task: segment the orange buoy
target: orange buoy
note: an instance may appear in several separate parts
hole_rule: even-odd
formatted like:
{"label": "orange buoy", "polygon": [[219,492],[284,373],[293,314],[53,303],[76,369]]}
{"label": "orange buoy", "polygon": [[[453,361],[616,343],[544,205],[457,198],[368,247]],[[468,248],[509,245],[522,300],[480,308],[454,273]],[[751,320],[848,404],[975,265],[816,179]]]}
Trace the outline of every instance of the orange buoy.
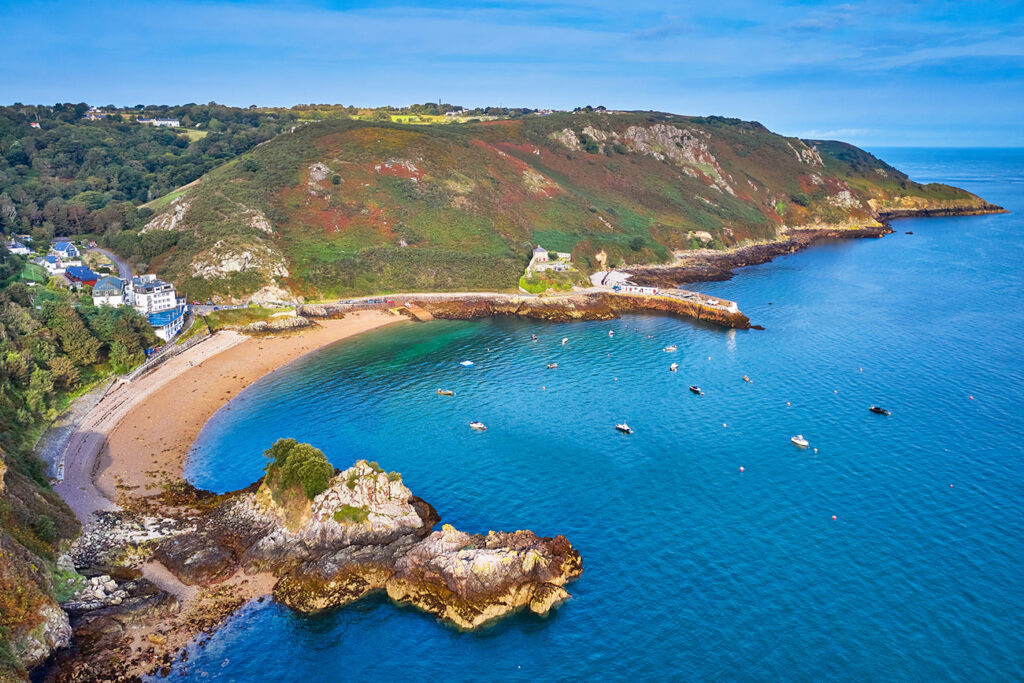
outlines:
{"label": "orange buoy", "polygon": [[813,451],[816,455],[818,453],[818,449],[816,448],[814,448]]}
{"label": "orange buoy", "polygon": [[833,522],[834,521],[838,518],[834,515],[832,517]]}
{"label": "orange buoy", "polygon": [[789,402],[786,403],[787,406],[791,406],[791,403]]}
{"label": "orange buoy", "polygon": [[952,484],[950,484],[950,488],[954,488],[954,485]]}
{"label": "orange buoy", "polygon": [[546,390],[546,386],[542,386],[542,390]]}
{"label": "orange buoy", "polygon": [[727,424],[723,422],[722,425],[723,427],[727,427]]}
{"label": "orange buoy", "polygon": [[742,466],[740,466],[739,469],[740,472],[744,472],[744,467]]}
{"label": "orange buoy", "polygon": [[969,395],[969,397],[967,397],[971,400],[974,400],[974,396],[973,395]]}

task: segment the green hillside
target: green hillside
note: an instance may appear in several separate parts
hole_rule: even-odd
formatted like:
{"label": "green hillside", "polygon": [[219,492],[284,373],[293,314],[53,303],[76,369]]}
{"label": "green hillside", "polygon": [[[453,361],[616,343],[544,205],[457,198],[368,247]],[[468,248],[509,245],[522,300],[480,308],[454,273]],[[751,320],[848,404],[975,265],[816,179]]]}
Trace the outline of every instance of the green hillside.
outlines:
{"label": "green hillside", "polygon": [[922,186],[864,151],[842,143],[802,140],[775,135],[757,123],[717,117],[683,117],[664,114],[575,112],[448,126],[426,126],[350,120],[328,120],[301,126],[212,171],[165,206],[144,229],[151,240],[166,247],[151,263],[192,296],[298,295],[313,298],[392,291],[514,289],[533,245],[569,252],[584,271],[598,268],[597,254],[603,251],[610,265],[669,262],[677,251],[705,247],[722,249],[749,241],[774,239],[783,227],[873,224],[875,211],[908,198],[923,206],[947,201],[980,206],[985,202],[964,191],[941,185]]}

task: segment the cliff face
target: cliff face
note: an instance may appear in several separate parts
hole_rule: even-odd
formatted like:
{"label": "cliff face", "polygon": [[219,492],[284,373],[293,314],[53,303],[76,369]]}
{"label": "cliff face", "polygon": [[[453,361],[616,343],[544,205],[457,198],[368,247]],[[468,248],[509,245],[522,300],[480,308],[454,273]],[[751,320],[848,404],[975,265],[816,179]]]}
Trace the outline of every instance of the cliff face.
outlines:
{"label": "cliff face", "polygon": [[863,150],[837,142],[782,137],[756,123],[718,117],[691,117],[649,112],[627,113],[564,113],[497,122],[442,126],[408,126],[336,119],[307,125],[254,149],[244,164],[232,163],[211,172],[155,217],[146,230],[170,233],[168,252],[152,260],[162,264],[160,273],[200,299],[210,295],[235,300],[271,290],[314,299],[389,291],[504,291],[514,287],[535,244],[570,253],[584,272],[606,265],[669,263],[674,254],[708,247],[720,250],[750,241],[776,240],[785,227],[872,226],[880,216],[914,207],[985,210],[983,199],[946,185],[921,185]]}

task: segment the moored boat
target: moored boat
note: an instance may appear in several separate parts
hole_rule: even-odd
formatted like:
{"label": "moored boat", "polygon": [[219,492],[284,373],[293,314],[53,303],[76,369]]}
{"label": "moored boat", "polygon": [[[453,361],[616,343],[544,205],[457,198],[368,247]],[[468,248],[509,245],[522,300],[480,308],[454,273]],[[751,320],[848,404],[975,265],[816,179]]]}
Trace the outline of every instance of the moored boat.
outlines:
{"label": "moored boat", "polygon": [[698,386],[694,385],[690,385],[689,390],[693,393],[697,395],[703,396],[704,392]]}
{"label": "moored boat", "polygon": [[477,421],[474,421],[469,423],[470,428],[477,431],[486,431],[487,427],[481,422]]}
{"label": "moored boat", "polygon": [[874,413],[889,416],[891,415],[891,411],[887,409],[874,405],[869,407],[870,411]]}
{"label": "moored boat", "polygon": [[473,361],[465,360],[461,362],[460,361],[460,365],[464,367],[470,367],[474,365]]}
{"label": "moored boat", "polygon": [[791,437],[791,442],[796,445],[802,448],[808,447],[809,443],[803,436],[799,434]]}
{"label": "moored boat", "polygon": [[676,363],[672,363],[670,366],[670,371],[672,372],[676,372],[678,368],[678,364]]}
{"label": "moored boat", "polygon": [[453,390],[439,389],[438,388],[437,393],[438,395],[449,396],[455,396],[455,392]]}
{"label": "moored boat", "polygon": [[561,344],[565,345],[568,341],[568,338],[566,337],[561,339]]}
{"label": "moored boat", "polygon": [[670,345],[665,347],[664,347],[663,351],[668,352],[674,352],[678,349],[676,345]]}
{"label": "moored boat", "polygon": [[558,364],[556,363],[551,363],[547,364],[547,366],[548,369],[556,369],[558,368]]}
{"label": "moored boat", "polygon": [[615,429],[623,433],[628,434],[634,434],[633,429],[629,427],[627,423],[620,423],[615,425]]}

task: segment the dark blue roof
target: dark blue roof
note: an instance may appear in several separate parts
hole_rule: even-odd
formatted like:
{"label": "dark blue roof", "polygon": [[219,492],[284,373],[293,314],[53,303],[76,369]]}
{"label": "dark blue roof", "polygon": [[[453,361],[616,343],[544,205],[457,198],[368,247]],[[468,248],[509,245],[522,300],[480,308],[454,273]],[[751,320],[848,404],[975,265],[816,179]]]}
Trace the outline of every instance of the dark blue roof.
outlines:
{"label": "dark blue roof", "polygon": [[70,266],[65,269],[65,276],[83,281],[96,280],[100,277],[89,268],[84,266]]}
{"label": "dark blue roof", "polygon": [[64,241],[60,241],[55,243],[54,247],[58,250],[64,251],[69,247],[74,246],[69,242]]}
{"label": "dark blue roof", "polygon": [[147,316],[148,322],[154,327],[160,327],[165,326],[184,314],[184,307],[178,307],[178,308],[151,314]]}
{"label": "dark blue roof", "polygon": [[58,258],[54,255],[48,255],[44,257],[44,260],[50,263],[56,264],[58,262]]}

